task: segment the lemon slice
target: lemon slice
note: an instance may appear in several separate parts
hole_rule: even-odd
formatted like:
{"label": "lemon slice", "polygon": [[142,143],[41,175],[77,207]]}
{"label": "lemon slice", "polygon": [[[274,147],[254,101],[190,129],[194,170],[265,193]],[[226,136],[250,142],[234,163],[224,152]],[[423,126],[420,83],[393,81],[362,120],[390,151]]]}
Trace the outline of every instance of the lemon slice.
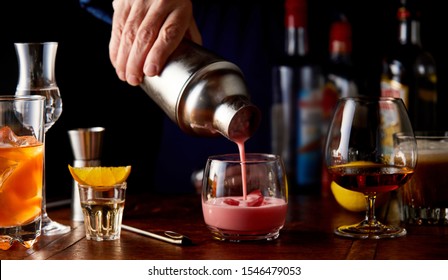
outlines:
{"label": "lemon slice", "polygon": [[82,185],[86,185],[94,187],[110,187],[115,185],[120,184],[127,180],[131,170],[131,166],[105,167],[98,166],[96,167],[73,167],[70,165],[68,165],[69,170],[73,178],[78,184]]}
{"label": "lemon slice", "polygon": [[[352,212],[361,212],[366,211],[366,199],[363,193],[350,190],[344,188],[333,181],[331,184],[331,190],[335,198],[339,205],[340,205],[345,209]],[[389,202],[390,195],[387,191],[386,193],[378,193],[376,199],[376,204],[375,202],[376,208],[382,207]]]}
{"label": "lemon slice", "polygon": [[365,197],[363,193],[349,190],[342,187],[333,181],[331,184],[331,190],[336,200],[341,206],[347,210],[354,212],[359,212],[366,211],[366,201]]}

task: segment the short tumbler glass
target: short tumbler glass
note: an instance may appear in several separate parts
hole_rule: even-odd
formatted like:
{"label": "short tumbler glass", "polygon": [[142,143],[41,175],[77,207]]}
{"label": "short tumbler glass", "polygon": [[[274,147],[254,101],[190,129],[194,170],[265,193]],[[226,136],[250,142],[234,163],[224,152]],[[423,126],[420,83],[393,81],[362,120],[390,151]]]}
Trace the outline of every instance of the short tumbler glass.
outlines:
{"label": "short tumbler glass", "polygon": [[287,214],[288,196],[287,180],[283,163],[279,156],[270,154],[249,153],[245,155],[245,160],[241,161],[239,154],[229,154],[212,156],[208,158],[204,172],[202,194],[202,206],[205,223],[211,232],[214,239],[234,242],[263,240],[267,241],[277,239],[285,223]]}
{"label": "short tumbler glass", "polygon": [[416,131],[415,136],[417,141],[418,155],[418,163],[414,175],[401,191],[403,195],[404,213],[405,222],[410,224],[425,225],[448,225],[448,176],[444,173],[448,171],[448,131]]}
{"label": "short tumbler glass", "polygon": [[111,187],[95,187],[84,185],[78,185],[80,197],[81,207],[83,212],[86,237],[89,240],[101,241],[106,240],[115,240],[120,238],[122,220],[125,202],[125,196],[127,185],[126,181]]}
{"label": "short tumbler glass", "polygon": [[3,95],[0,99],[0,249],[7,250],[15,243],[19,243],[30,249],[38,240],[41,234],[42,204],[42,197],[44,166],[43,162],[44,154],[44,110],[45,98],[41,96],[25,96]]}

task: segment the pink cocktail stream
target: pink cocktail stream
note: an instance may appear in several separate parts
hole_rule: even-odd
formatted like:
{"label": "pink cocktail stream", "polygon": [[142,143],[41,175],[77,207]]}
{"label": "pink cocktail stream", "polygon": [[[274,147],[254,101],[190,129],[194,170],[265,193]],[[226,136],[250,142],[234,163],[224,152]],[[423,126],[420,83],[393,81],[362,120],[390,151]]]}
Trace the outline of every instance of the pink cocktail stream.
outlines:
{"label": "pink cocktail stream", "polygon": [[245,148],[245,144],[244,146],[245,141],[235,141],[236,145],[237,144],[239,150],[241,165],[242,180],[243,190],[243,197],[245,201],[247,197],[247,173],[246,166],[245,161],[246,163]]}

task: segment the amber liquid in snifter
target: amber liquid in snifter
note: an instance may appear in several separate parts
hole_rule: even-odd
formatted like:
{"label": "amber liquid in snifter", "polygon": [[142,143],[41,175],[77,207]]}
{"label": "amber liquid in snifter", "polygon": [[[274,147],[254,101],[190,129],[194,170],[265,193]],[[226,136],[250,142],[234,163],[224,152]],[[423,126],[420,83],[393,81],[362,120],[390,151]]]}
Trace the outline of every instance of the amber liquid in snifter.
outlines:
{"label": "amber liquid in snifter", "polygon": [[10,248],[16,240],[29,249],[37,240],[40,235],[40,230],[36,231],[40,227],[41,219],[43,159],[44,146],[41,142],[28,146],[0,146],[0,248],[6,250]]}

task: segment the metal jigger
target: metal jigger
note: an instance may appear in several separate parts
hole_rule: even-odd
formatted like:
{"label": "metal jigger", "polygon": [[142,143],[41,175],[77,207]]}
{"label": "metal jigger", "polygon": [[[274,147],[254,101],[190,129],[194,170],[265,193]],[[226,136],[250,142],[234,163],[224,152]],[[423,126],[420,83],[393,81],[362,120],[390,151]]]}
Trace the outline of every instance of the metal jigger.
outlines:
{"label": "metal jigger", "polygon": [[[68,131],[70,141],[74,157],[73,167],[85,167],[100,166],[101,163],[100,158],[101,156],[103,139],[105,128],[101,127],[93,127],[89,128],[80,128]],[[77,182],[73,180],[72,201],[71,205],[72,215],[72,221],[84,221],[83,213],[82,212]]]}

